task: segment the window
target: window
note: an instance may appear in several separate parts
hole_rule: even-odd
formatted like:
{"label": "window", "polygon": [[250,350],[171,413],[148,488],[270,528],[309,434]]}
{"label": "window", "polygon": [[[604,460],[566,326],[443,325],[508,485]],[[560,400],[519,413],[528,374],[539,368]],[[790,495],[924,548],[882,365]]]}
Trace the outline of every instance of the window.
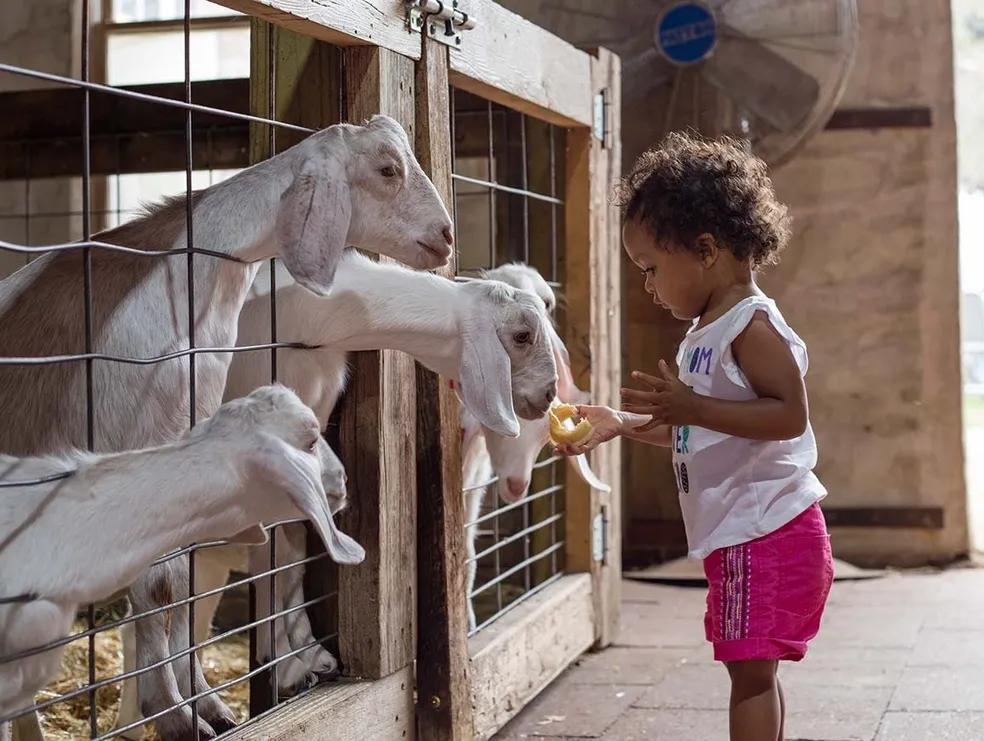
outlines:
{"label": "window", "polygon": [[[106,83],[116,86],[183,82],[185,77],[184,0],[108,0],[110,19],[105,25],[106,51]],[[193,81],[249,77],[250,41],[249,17],[206,0],[191,0],[190,76]],[[131,219],[142,204],[155,201],[166,195],[184,192],[186,185],[185,173],[180,171],[118,175],[106,178],[106,227],[112,227]],[[208,186],[234,175],[239,170],[202,170],[193,172],[192,184],[195,189]]]}

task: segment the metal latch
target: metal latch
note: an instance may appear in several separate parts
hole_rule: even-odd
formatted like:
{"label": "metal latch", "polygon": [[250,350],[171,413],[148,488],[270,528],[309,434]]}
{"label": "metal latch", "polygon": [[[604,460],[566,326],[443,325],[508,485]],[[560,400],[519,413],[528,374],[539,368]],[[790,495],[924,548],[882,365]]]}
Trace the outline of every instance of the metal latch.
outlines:
{"label": "metal latch", "polygon": [[609,103],[607,99],[607,88],[600,91],[594,96],[593,107],[593,132],[595,137],[602,142],[602,147],[607,147],[607,141],[608,125],[607,116]]}
{"label": "metal latch", "polygon": [[607,508],[603,506],[600,511],[593,517],[592,524],[592,557],[595,562],[605,563],[607,554],[607,531],[608,525]]}
{"label": "metal latch", "polygon": [[465,12],[459,9],[459,0],[405,0],[407,8],[407,21],[411,30],[421,32],[425,29],[428,37],[452,47],[457,48],[461,46],[461,31],[473,29],[476,25],[475,19]]}

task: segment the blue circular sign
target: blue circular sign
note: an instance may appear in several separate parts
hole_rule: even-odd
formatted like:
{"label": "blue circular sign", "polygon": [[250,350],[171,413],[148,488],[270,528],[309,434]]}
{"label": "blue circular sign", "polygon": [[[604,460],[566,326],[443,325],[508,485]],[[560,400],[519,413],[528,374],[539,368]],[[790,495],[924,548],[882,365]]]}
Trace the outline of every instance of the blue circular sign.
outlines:
{"label": "blue circular sign", "polygon": [[715,46],[717,35],[716,21],[712,11],[701,3],[684,1],[674,5],[661,15],[657,22],[654,35],[656,46],[662,55],[672,63],[683,66],[693,64],[708,57]]}

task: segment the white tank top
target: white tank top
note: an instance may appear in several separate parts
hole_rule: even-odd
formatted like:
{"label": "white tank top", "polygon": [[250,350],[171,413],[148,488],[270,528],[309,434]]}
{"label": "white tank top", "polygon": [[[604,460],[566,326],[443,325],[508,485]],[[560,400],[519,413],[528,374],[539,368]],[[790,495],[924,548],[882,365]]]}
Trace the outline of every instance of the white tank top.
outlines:
{"label": "white tank top", "polygon": [[[702,559],[718,548],[739,544],[772,533],[825,496],[827,491],[813,472],[817,459],[817,445],[809,422],[803,436],[787,441],[761,441],[727,435],[695,426],[673,427],[671,450],[691,559]],[[697,330],[695,323],[682,342],[677,357],[680,379],[700,395],[729,400],[749,400],[757,398],[738,366],[731,351],[731,344],[746,327],[756,312],[764,311],[777,331],[787,341],[802,375],[806,374],[808,363],[806,345],[786,323],[774,302],[763,295],[746,298],[716,320]]]}

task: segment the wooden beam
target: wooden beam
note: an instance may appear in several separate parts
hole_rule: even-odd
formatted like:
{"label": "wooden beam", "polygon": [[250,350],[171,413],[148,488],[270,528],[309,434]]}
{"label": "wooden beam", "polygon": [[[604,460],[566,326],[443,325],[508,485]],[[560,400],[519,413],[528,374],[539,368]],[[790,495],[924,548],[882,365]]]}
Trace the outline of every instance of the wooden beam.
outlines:
{"label": "wooden beam", "polygon": [[[868,507],[850,507],[821,505],[829,528],[880,528],[936,530],[943,529],[945,522],[945,513],[942,507],[896,506]],[[634,544],[626,551],[625,558],[634,565],[646,565],[687,553],[687,542],[683,523],[680,519],[634,518],[628,522],[625,536],[627,543]]]}
{"label": "wooden beam", "polygon": [[570,44],[491,0],[468,0],[466,12],[477,20],[475,28],[462,32],[462,44],[450,53],[451,83],[464,90],[562,126],[590,126],[592,119],[592,100],[590,86],[590,56]]}
{"label": "wooden beam", "polygon": [[830,507],[821,505],[828,527],[847,527],[910,528],[939,530],[945,527],[945,513],[943,507],[931,506],[893,506],[871,507]]}
{"label": "wooden beam", "polygon": [[[605,91],[608,134],[602,143],[589,128],[571,129],[567,139],[567,177],[565,207],[567,240],[564,258],[564,284],[567,297],[567,343],[570,352],[574,379],[583,389],[589,381],[593,403],[616,407],[620,404],[621,366],[621,310],[620,227],[618,211],[608,200],[608,189],[620,172],[620,67],[618,58],[604,49],[592,50],[591,81],[592,93]],[[587,572],[592,576],[597,647],[607,646],[617,634],[621,583],[621,446],[619,438],[591,453],[592,467],[613,490],[607,494],[590,489],[578,478],[567,476],[566,564],[568,572]],[[594,560],[592,539],[593,525],[599,515],[605,522],[607,546],[603,562]]]}
{"label": "wooden beam", "polygon": [[[447,380],[417,365],[417,482],[418,516],[417,544],[418,572],[417,627],[418,738],[430,741],[472,741],[472,724],[467,645],[467,619],[464,536],[465,517],[462,490],[459,403]],[[416,73],[416,152],[423,168],[433,181],[447,208],[452,209],[450,98],[448,80],[448,47],[427,39]],[[440,272],[444,277],[453,278],[456,266],[452,264]]]}
{"label": "wooden beam", "polygon": [[[344,444],[342,457],[349,474],[351,506],[340,517],[341,527],[365,547],[368,556],[362,564],[340,570],[340,646],[348,675],[369,678],[381,678],[414,663],[414,623],[416,612],[416,530],[417,526],[415,417],[416,375],[413,361],[403,353],[384,351],[352,353],[349,389],[342,399],[341,438]],[[344,50],[346,120],[360,121],[382,112],[400,121],[414,141],[414,65],[410,59],[383,48],[355,47]]]}
{"label": "wooden beam", "polygon": [[932,109],[927,106],[914,106],[910,107],[876,107],[838,108],[825,125],[825,130],[878,129],[889,128],[932,128]]}
{"label": "wooden beam", "polygon": [[[82,137],[82,118],[65,113],[83,110],[83,92],[80,88],[65,87],[0,93],[0,109],[9,113],[0,118],[0,142]],[[90,95],[90,123],[93,136],[109,136],[158,132],[185,132],[186,112],[183,108],[107,92],[93,91]],[[249,113],[249,80],[244,78],[192,82],[192,101],[196,104],[241,114]],[[170,100],[185,101],[184,83],[162,83],[145,85],[123,86],[117,89]],[[195,112],[192,117],[193,131],[243,126],[246,122],[218,114]]]}
{"label": "wooden beam", "polygon": [[320,687],[294,700],[286,701],[277,712],[223,734],[223,741],[254,741],[259,738],[268,741],[337,741],[341,735],[347,741],[412,741],[415,737],[412,711],[414,683],[412,668],[407,667],[383,679],[373,682],[344,682]]}
{"label": "wooden beam", "polygon": [[487,741],[594,643],[594,606],[591,578],[588,574],[568,575],[529,599],[483,630],[471,640],[472,664],[472,700],[475,710],[475,741]]}
{"label": "wooden beam", "polygon": [[[145,134],[123,134],[110,138],[97,137],[90,141],[90,170],[92,175],[106,175],[184,171],[186,166],[185,132],[157,132]],[[83,169],[83,143],[80,137],[38,141],[0,142],[0,181],[62,177],[81,177]],[[194,131],[192,137],[193,169],[237,169],[249,166],[249,127],[245,124],[241,126],[208,131]]]}
{"label": "wooden beam", "polygon": [[418,60],[421,53],[421,35],[410,31],[405,20],[405,6],[402,0],[213,0],[216,4],[236,10],[315,39],[340,46],[355,46],[372,45]]}

